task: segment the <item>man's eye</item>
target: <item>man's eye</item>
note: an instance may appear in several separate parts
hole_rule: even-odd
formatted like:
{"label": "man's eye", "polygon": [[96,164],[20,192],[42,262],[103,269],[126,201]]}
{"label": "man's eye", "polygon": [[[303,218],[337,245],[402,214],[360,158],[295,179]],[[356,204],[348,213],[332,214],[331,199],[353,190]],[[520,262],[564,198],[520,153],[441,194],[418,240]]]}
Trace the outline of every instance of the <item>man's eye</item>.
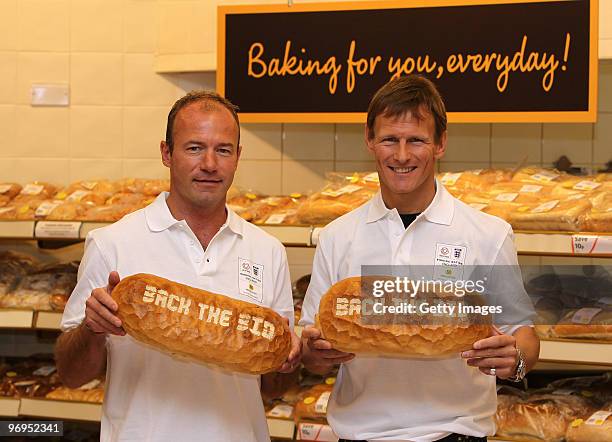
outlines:
{"label": "man's eye", "polygon": [[412,138],[408,141],[412,144],[419,145],[425,144],[425,140],[418,138]]}
{"label": "man's eye", "polygon": [[217,151],[222,155],[231,155],[232,151],[230,149],[224,148],[222,148]]}
{"label": "man's eye", "polygon": [[387,145],[396,143],[397,141],[395,138],[391,137],[387,137],[382,139],[381,139],[380,143],[383,144]]}
{"label": "man's eye", "polygon": [[190,152],[197,152],[201,150],[201,147],[199,146],[190,146],[186,149]]}

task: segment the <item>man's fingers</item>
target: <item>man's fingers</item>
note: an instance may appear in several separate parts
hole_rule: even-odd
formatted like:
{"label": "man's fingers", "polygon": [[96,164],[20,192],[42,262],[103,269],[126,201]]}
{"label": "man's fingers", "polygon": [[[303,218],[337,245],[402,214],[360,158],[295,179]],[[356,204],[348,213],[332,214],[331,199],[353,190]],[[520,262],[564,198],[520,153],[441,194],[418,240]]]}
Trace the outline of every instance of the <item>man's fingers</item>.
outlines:
{"label": "man's fingers", "polygon": [[464,359],[479,358],[502,357],[509,357],[516,358],[517,351],[515,346],[506,346],[505,347],[495,348],[489,348],[481,350],[469,350],[462,353],[461,355]]}
{"label": "man's fingers", "polygon": [[97,288],[92,291],[92,295],[90,299],[92,298],[98,301],[98,303],[102,305],[109,310],[115,313],[118,309],[118,305],[114,300],[109,294],[106,289],[101,288]]}
{"label": "man's fingers", "polygon": [[113,271],[109,273],[107,291],[110,294],[114,288],[120,281],[120,277],[117,271]]}
{"label": "man's fingers", "polygon": [[473,344],[473,348],[477,350],[489,348],[497,348],[507,346],[509,345],[514,346],[515,344],[515,339],[513,336],[505,335],[496,335],[488,338],[482,339],[477,341]]}
{"label": "man's fingers", "polygon": [[351,361],[356,356],[353,354],[347,353],[346,356],[333,358],[329,359],[326,359],[326,363],[335,365],[345,363]]}
{"label": "man's fingers", "polygon": [[111,326],[117,327],[121,327],[122,323],[120,319],[114,315],[111,311],[108,310],[107,306],[103,305],[99,300],[99,298],[92,296],[86,301],[86,306],[91,311],[106,322]]}
{"label": "man's fingers", "polygon": [[319,339],[321,335],[320,330],[312,326],[306,326],[302,331],[302,338],[309,339]]}
{"label": "man's fingers", "polygon": [[87,312],[86,325],[94,332],[100,334],[111,334],[122,335],[125,333],[120,329],[113,326],[106,321],[102,318],[94,311],[89,309]]}
{"label": "man's fingers", "polygon": [[470,359],[467,361],[468,365],[476,367],[491,368],[496,368],[496,369],[513,367],[514,363],[514,360],[510,358],[486,358],[482,359]]}

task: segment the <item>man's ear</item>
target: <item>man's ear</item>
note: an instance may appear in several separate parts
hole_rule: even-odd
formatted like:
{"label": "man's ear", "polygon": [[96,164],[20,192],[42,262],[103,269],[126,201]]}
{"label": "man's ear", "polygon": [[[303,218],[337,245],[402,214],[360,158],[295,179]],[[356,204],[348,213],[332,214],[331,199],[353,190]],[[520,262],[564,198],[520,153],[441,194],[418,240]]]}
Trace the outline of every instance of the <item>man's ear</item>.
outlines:
{"label": "man's ear", "polygon": [[169,147],[163,139],[160,143],[160,150],[162,161],[162,162],[166,167],[170,167],[171,163],[171,158],[172,154]]}
{"label": "man's ear", "polygon": [[447,142],[447,131],[444,131],[441,136],[439,141],[436,145],[434,149],[434,158],[437,160],[441,159],[445,154],[446,150]]}
{"label": "man's ear", "polygon": [[371,154],[374,154],[374,142],[373,144],[374,138],[372,133],[372,138],[370,138],[370,135],[369,130],[367,124],[365,126],[365,134],[364,132],[365,137],[365,141],[367,149]]}

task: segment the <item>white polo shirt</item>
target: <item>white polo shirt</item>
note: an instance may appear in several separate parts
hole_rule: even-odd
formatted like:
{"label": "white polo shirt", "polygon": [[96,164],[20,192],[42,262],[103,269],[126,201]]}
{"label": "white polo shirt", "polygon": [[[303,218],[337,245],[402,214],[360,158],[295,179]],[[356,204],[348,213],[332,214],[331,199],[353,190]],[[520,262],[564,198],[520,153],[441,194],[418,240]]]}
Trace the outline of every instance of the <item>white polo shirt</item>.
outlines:
{"label": "white polo shirt", "polygon": [[[178,282],[260,305],[270,307],[293,322],[293,303],[285,249],[280,242],[260,229],[242,219],[229,209],[227,219],[205,251],[185,221],[178,221],[172,216],[166,203],[167,193],[163,193],[150,205],[107,227],[92,231],[87,237],[77,285],[68,302],[62,320],[62,329],[67,330],[80,324],[84,318],[85,302],[94,287],[106,287],[109,271],[116,270],[123,277],[142,272],[154,274]],[[101,441],[241,441],[270,441],[259,386],[259,376],[237,374],[194,363],[181,362],[137,342],[129,337],[110,336],[107,342],[108,353],[105,396],[101,427]],[[262,286],[247,292],[241,284],[238,266],[248,261],[262,272]]]}
{"label": "white polo shirt", "polygon": [[[348,363],[342,365],[328,407],[328,421],[338,436],[348,439],[434,441],[452,433],[478,436],[493,435],[495,430],[493,418],[496,408],[495,378],[482,374],[458,355],[443,359],[401,359],[358,356]],[[335,283],[345,278],[362,274],[362,265],[434,265],[442,247],[461,250],[464,266],[518,265],[510,227],[504,220],[477,211],[454,198],[437,182],[437,193],[429,206],[406,230],[396,209],[387,209],[379,192],[371,201],[333,222],[322,230],[315,255],[312,276],[302,309],[301,325],[313,324],[322,295]],[[504,279],[512,285],[512,296],[527,297],[518,271]],[[513,318],[521,317],[522,323],[529,323],[520,310],[514,313]],[[504,327],[504,332],[511,333],[518,327]]]}

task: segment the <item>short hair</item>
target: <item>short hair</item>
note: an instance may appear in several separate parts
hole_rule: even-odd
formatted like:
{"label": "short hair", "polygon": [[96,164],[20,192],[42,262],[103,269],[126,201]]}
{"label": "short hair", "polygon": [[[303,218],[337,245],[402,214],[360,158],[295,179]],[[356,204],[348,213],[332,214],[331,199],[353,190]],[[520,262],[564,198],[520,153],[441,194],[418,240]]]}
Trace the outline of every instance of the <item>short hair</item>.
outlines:
{"label": "short hair", "polygon": [[435,143],[439,142],[447,127],[447,117],[444,103],[436,87],[430,80],[418,75],[409,75],[394,79],[384,85],[376,92],[369,105],[367,115],[367,122],[368,138],[372,139],[374,135],[374,128],[376,117],[383,115],[390,118],[401,116],[409,112],[418,120],[424,120],[423,111],[428,112],[433,116],[435,127]]}
{"label": "short hair", "polygon": [[204,110],[211,111],[220,106],[228,110],[236,122],[238,130],[238,146],[240,142],[240,125],[239,118],[237,113],[239,108],[228,100],[217,93],[213,91],[205,90],[195,90],[190,92],[175,102],[170,111],[167,118],[167,122],[165,142],[172,154],[174,141],[173,136],[173,127],[176,116],[180,110],[193,103],[202,102]]}

